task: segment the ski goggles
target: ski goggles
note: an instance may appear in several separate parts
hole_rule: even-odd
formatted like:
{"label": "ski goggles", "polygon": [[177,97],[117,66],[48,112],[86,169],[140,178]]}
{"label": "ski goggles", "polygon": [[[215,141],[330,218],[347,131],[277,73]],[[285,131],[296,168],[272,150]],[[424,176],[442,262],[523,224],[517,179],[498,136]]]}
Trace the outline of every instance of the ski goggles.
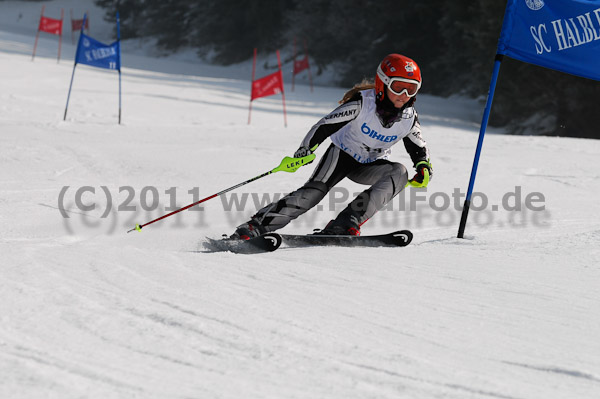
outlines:
{"label": "ski goggles", "polygon": [[410,79],[399,77],[389,77],[381,70],[380,66],[377,71],[378,76],[393,94],[398,95],[406,94],[408,97],[412,97],[416,95],[421,86],[421,82],[417,80]]}

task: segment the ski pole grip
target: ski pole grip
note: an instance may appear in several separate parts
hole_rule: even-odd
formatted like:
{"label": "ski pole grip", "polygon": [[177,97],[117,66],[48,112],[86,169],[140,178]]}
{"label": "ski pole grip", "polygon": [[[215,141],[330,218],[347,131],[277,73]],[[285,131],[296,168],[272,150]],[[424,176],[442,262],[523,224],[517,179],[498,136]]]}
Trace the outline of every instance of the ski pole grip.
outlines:
{"label": "ski pole grip", "polygon": [[293,173],[301,167],[310,163],[316,158],[316,154],[310,154],[302,158],[284,157],[279,166],[272,171],[274,172],[283,171]]}

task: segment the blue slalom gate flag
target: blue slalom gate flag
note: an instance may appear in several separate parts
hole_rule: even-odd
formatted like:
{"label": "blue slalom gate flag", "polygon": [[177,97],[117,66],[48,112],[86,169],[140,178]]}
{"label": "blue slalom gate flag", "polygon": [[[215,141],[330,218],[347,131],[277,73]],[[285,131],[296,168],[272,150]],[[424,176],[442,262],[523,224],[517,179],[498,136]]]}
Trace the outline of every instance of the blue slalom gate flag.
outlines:
{"label": "blue slalom gate flag", "polygon": [[600,80],[600,0],[507,0],[506,8],[486,104],[483,116],[468,189],[463,208],[457,238],[463,238],[484,137],[490,113],[501,62],[505,55],[518,60],[589,79]]}
{"label": "blue slalom gate flag", "polygon": [[121,103],[121,62],[120,39],[120,23],[119,13],[117,12],[116,17],[117,39],[118,40],[109,45],[103,43],[89,36],[84,34],[84,29],[86,25],[87,17],[85,13],[81,26],[80,36],[76,51],[74,65],[70,84],[67,99],[63,120],[66,120],[69,102],[76,68],[77,64],[83,64],[95,67],[118,71],[119,81],[119,99],[118,122],[121,123],[121,116],[122,112]]}
{"label": "blue slalom gate flag", "polygon": [[111,44],[107,45],[96,40],[91,37],[81,33],[80,39],[78,45],[75,58],[75,63],[84,64],[96,67],[120,71],[121,67],[120,54],[120,41],[118,40]]}
{"label": "blue slalom gate flag", "polygon": [[596,80],[600,80],[600,0],[508,0],[498,46],[497,53],[522,61],[574,75]]}

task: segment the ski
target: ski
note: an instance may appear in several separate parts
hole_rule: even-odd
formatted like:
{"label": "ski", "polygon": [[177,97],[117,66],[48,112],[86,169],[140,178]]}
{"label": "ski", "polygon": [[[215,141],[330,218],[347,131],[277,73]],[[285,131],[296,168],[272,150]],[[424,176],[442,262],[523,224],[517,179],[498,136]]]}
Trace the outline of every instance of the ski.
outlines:
{"label": "ski", "polygon": [[208,238],[203,244],[207,252],[223,252],[228,251],[233,253],[246,254],[254,254],[275,251],[282,244],[282,237],[277,233],[266,233],[266,234],[246,240],[234,239],[229,238],[217,239]]}
{"label": "ski", "polygon": [[331,246],[362,247],[402,247],[406,246],[412,241],[413,235],[411,231],[407,230],[401,230],[390,233],[377,235],[357,236],[311,234],[309,235],[299,235],[281,234],[283,241],[285,247]]}

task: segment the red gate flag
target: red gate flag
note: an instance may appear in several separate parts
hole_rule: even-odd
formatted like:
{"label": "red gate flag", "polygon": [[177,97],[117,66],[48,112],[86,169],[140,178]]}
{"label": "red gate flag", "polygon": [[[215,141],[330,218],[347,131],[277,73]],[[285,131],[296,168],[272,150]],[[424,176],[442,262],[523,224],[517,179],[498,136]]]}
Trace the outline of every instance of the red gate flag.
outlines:
{"label": "red gate flag", "polygon": [[89,12],[84,13],[84,18],[80,19],[73,19],[73,12],[71,8],[70,12],[71,24],[71,30],[72,42],[74,45],[74,32],[82,30],[82,27],[85,19],[85,25],[84,29],[86,30],[88,35],[90,34],[89,25]]}
{"label": "red gate flag", "polygon": [[273,95],[278,94],[283,92],[283,79],[281,70],[278,71],[259,79],[252,82],[252,87],[251,100],[259,98]]}
{"label": "red gate flag", "polygon": [[296,38],[294,38],[293,55],[294,62],[293,62],[292,85],[292,91],[294,91],[295,85],[295,76],[305,70],[308,70],[309,79],[311,88],[311,92],[313,91],[312,76],[310,69],[308,52],[307,49],[306,40],[304,40],[304,48],[305,54],[303,59],[296,60]]}
{"label": "red gate flag", "polygon": [[55,35],[62,35],[62,27],[63,21],[61,20],[51,18],[42,16],[40,20],[39,26],[38,30],[44,32]]}
{"label": "red gate flag", "polygon": [[304,57],[306,58],[300,60],[294,61],[294,69],[293,71],[294,75],[298,74],[304,70],[309,68],[309,62],[308,57]]}
{"label": "red gate flag", "polygon": [[[81,29],[83,24],[83,19],[80,19],[76,20],[71,20],[72,26],[72,31],[77,31]],[[89,19],[86,19],[86,24],[85,29],[89,31]]]}
{"label": "red gate flag", "polygon": [[249,109],[249,113],[248,124],[250,124],[251,120],[252,101],[259,98],[281,93],[282,94],[282,98],[284,117],[284,126],[287,127],[287,123],[285,103],[285,99],[283,79],[279,50],[277,50],[278,67],[278,71],[257,80],[255,80],[257,50],[255,47],[254,50],[251,95]]}
{"label": "red gate flag", "polygon": [[37,31],[36,36],[32,57],[32,61],[34,60],[38,41],[40,31],[59,36],[58,56],[57,61],[58,62],[60,61],[60,57],[62,40],[62,31],[64,14],[64,10],[61,8],[61,19],[56,19],[45,17],[44,14],[45,5],[43,5],[42,8],[40,20]]}

